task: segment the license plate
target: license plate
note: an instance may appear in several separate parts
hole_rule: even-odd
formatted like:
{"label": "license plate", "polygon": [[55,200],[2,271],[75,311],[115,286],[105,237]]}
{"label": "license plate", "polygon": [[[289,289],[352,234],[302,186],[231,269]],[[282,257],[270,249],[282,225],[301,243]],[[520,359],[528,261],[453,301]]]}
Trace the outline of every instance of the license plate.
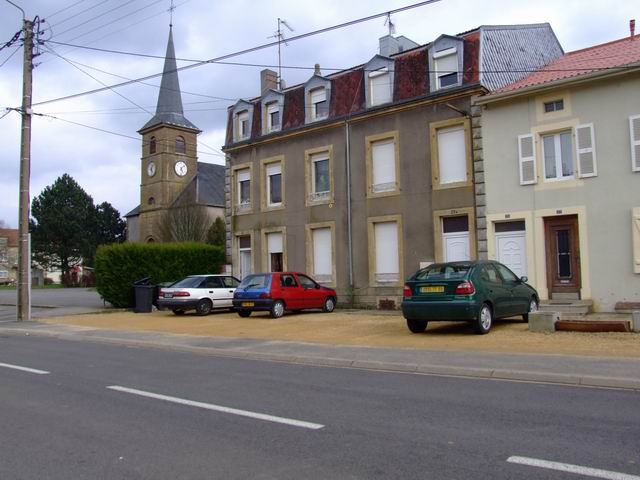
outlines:
{"label": "license plate", "polygon": [[252,307],[254,306],[254,302],[242,302],[241,305],[243,307]]}
{"label": "license plate", "polygon": [[440,285],[438,286],[424,286],[420,287],[420,292],[423,293],[443,293],[444,291],[444,286]]}
{"label": "license plate", "polygon": [[171,293],[164,293],[164,298],[172,298],[173,296],[173,294]]}

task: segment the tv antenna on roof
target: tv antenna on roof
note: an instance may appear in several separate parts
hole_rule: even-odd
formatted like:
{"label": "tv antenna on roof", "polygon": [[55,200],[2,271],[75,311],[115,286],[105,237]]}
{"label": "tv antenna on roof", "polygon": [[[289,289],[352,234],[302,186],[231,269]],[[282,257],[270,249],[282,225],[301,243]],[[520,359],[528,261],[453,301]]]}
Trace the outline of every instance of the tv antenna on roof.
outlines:
{"label": "tv antenna on roof", "polygon": [[277,85],[279,91],[282,87],[281,66],[281,45],[283,41],[288,47],[282,28],[283,24],[289,31],[293,32],[294,30],[284,19],[278,18],[278,28],[274,35],[268,38],[278,38],[278,68]]}
{"label": "tv antenna on roof", "polygon": [[389,36],[390,36],[396,33],[395,24],[392,22],[391,17],[391,13],[388,13],[386,19],[384,23],[385,26],[388,26]]}

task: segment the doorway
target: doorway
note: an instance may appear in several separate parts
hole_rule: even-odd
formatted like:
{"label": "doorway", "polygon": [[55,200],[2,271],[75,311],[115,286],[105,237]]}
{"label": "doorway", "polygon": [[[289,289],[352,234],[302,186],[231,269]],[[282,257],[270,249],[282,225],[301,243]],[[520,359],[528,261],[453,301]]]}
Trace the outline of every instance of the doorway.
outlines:
{"label": "doorway", "polygon": [[550,217],[544,219],[545,231],[547,282],[550,298],[570,298],[579,299],[581,286],[580,258],[578,220],[577,214],[566,216]]}

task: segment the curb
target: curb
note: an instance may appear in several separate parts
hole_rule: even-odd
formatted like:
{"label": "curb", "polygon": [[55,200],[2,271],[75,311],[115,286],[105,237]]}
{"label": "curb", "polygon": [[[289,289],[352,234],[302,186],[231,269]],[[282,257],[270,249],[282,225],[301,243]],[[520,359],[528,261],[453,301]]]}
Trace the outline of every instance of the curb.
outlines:
{"label": "curb", "polygon": [[[163,349],[237,359],[286,363],[322,367],[359,369],[373,371],[467,378],[479,378],[503,381],[513,381],[599,388],[605,388],[640,391],[640,379],[634,378],[568,374],[544,371],[466,367],[431,364],[404,363],[329,357],[318,357],[290,354],[253,352],[249,350],[231,350],[214,347],[181,345],[167,341],[160,341],[120,338],[98,335],[83,335],[90,330],[78,326],[76,331],[56,331],[52,328],[44,329],[5,327],[0,331],[12,334],[59,338],[64,340],[75,341],[81,340],[113,345],[125,345],[139,347]],[[91,329],[92,334],[96,330]]]}

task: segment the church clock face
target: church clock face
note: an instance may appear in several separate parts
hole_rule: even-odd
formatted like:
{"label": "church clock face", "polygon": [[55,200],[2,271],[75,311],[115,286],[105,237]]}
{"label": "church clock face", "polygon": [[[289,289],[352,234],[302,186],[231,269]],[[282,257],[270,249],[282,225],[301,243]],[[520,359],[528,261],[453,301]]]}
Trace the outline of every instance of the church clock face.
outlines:
{"label": "church clock face", "polygon": [[147,173],[149,177],[153,177],[155,175],[156,171],[156,165],[154,162],[150,162],[147,167]]}
{"label": "church clock face", "polygon": [[181,161],[179,161],[175,163],[174,168],[175,171],[178,176],[183,176],[187,174],[188,168],[185,162]]}

